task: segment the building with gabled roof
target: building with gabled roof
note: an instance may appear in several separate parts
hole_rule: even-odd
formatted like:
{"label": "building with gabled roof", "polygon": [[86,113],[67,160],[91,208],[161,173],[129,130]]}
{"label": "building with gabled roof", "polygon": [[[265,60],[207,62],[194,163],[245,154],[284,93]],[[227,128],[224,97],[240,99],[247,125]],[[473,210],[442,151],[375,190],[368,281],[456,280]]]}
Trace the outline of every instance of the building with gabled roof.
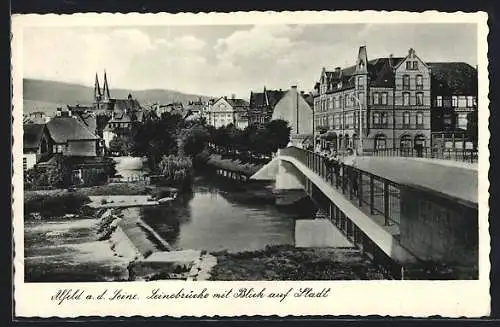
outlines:
{"label": "building with gabled roof", "polygon": [[268,90],[264,85],[263,92],[251,92],[250,97],[249,109],[248,116],[249,124],[259,123],[262,124],[270,120],[273,114],[274,107],[283,96],[287,92],[280,90]]}
{"label": "building with gabled roof", "polygon": [[248,126],[248,114],[249,104],[246,100],[235,98],[233,94],[232,98],[222,97],[214,101],[214,103],[210,105],[207,111],[208,116],[207,123],[217,128],[232,124],[239,128],[243,128]]}
{"label": "building with gabled roof", "polygon": [[[468,121],[462,113],[461,124],[451,120],[445,125],[446,112],[456,118],[460,111],[473,112],[477,109],[475,102],[477,98],[477,75],[474,68],[464,63],[428,63],[418,57],[414,49],[409,49],[407,57],[395,57],[391,55],[387,57],[368,60],[367,47],[361,46],[358,51],[354,66],[343,68],[338,67],[330,71],[323,68],[319,81],[314,87],[314,129],[316,134],[328,134],[332,146],[338,149],[357,148],[362,144],[363,151],[373,151],[387,148],[406,149],[431,146],[431,132],[440,131],[447,127],[451,131],[462,130]],[[462,99],[461,105],[457,102]]]}

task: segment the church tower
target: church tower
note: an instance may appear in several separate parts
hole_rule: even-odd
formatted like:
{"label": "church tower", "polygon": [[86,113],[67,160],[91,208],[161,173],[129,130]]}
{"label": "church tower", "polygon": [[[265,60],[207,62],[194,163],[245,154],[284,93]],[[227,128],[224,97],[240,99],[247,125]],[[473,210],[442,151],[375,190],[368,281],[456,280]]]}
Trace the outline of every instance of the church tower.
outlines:
{"label": "church tower", "polygon": [[104,73],[104,80],[103,93],[102,98],[103,96],[103,102],[108,103],[110,100],[110,96],[109,87],[108,85],[106,71]]}
{"label": "church tower", "polygon": [[97,72],[95,76],[94,94],[94,102],[96,103],[100,102],[102,96],[100,87]]}

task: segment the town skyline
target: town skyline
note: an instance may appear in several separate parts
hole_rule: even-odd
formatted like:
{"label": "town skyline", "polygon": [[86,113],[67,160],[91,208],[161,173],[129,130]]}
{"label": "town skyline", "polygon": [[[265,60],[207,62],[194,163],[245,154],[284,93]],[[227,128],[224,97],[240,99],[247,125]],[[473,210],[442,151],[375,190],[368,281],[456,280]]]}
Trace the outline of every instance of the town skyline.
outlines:
{"label": "town skyline", "polygon": [[[292,85],[297,85],[300,90],[311,91],[318,79],[322,67],[332,70],[338,66],[343,68],[354,65],[359,45],[366,45],[369,60],[393,54],[396,58],[406,56],[409,48],[415,49],[417,55],[425,61],[463,62],[477,66],[476,42],[476,26],[472,24],[399,24],[396,30],[392,24],[326,24],[322,25],[264,25],[208,26],[98,27],[93,28],[81,27],[63,28],[47,27],[27,28],[24,34],[24,77],[92,86],[97,72],[101,79],[106,69],[111,89],[129,89],[134,90],[163,89],[215,97],[234,94],[240,98],[248,98],[250,91],[261,91],[264,86],[270,89],[287,89]],[[35,53],[47,53],[41,66],[39,57],[28,55]],[[466,44],[475,46],[464,46],[463,39],[468,40]]]}

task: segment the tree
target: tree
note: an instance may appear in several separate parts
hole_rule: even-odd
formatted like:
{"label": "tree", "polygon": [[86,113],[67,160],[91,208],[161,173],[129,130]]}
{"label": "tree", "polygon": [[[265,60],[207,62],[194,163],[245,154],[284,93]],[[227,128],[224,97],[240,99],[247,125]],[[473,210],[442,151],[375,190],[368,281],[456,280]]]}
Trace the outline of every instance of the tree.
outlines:
{"label": "tree", "polygon": [[192,165],[192,161],[188,158],[183,156],[171,155],[163,156],[161,160],[158,165],[158,172],[164,177],[164,181],[169,185],[183,189],[189,188],[191,184],[193,176]]}
{"label": "tree", "polygon": [[282,148],[286,147],[290,140],[290,135],[291,127],[288,126],[288,122],[284,120],[276,119],[278,120],[271,120],[265,124],[265,131],[266,129],[269,144],[269,148],[272,152],[276,152],[278,148]]}
{"label": "tree", "polygon": [[114,136],[109,145],[109,150],[112,152],[117,152],[123,154],[129,154],[131,150],[132,146],[132,141],[128,135],[126,134],[119,134]]}
{"label": "tree", "polygon": [[204,150],[206,146],[210,136],[207,130],[203,126],[199,125],[195,125],[189,128],[182,129],[180,133],[178,138],[179,144],[178,146],[179,150],[179,155],[185,155],[190,157],[194,157],[200,153]]}
{"label": "tree", "polygon": [[71,179],[72,171],[71,166],[67,159],[60,154],[56,154],[53,158],[51,164],[46,171],[47,181],[48,185],[55,187],[68,187],[71,183]]}

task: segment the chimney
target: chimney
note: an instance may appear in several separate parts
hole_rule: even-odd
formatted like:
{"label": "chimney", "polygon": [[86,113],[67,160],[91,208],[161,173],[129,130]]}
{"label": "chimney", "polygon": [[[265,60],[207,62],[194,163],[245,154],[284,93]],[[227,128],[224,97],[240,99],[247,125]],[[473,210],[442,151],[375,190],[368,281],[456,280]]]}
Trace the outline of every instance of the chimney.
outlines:
{"label": "chimney", "polygon": [[390,68],[394,68],[393,61],[393,55],[392,52],[389,56],[389,64]]}
{"label": "chimney", "polygon": [[227,96],[224,96],[224,99],[227,100]]}
{"label": "chimney", "polygon": [[235,95],[234,92],[231,96],[231,100],[232,98],[234,101],[235,97]]}
{"label": "chimney", "polygon": [[340,73],[341,71],[341,67],[335,67],[335,71],[336,73]]}
{"label": "chimney", "polygon": [[295,85],[290,87],[292,88],[290,90],[291,94],[291,107],[290,109],[293,114],[292,113],[293,120],[290,122],[291,128],[292,126],[291,133],[299,134],[299,114],[298,101],[298,97],[297,86]]}

